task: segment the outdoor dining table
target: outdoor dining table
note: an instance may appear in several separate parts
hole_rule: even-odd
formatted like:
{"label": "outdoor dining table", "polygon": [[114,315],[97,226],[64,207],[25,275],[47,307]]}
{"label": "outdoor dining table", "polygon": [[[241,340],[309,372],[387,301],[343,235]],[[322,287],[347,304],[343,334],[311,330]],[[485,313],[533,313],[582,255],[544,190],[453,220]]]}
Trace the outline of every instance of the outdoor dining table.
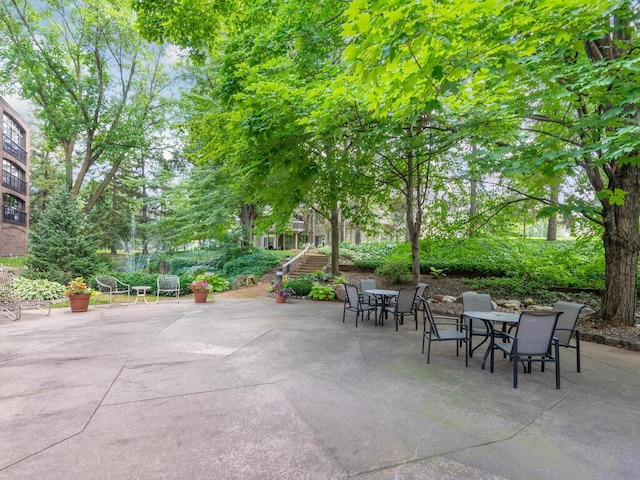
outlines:
{"label": "outdoor dining table", "polygon": [[513,326],[518,324],[520,316],[519,314],[499,311],[464,311],[463,316],[468,318],[471,320],[479,320],[483,321],[487,329],[489,336],[489,345],[482,359],[481,368],[485,370],[486,361],[492,348],[493,348],[494,338],[495,323],[502,323],[504,330],[507,325]]}
{"label": "outdoor dining table", "polygon": [[[376,306],[380,308],[380,313],[381,325],[382,323],[382,314],[385,314],[385,318],[389,318],[388,317],[384,309],[389,303],[391,299],[397,297],[400,292],[396,290],[382,289],[369,289],[364,291],[364,292],[375,296],[376,300]],[[376,325],[377,323],[377,315],[376,317]],[[380,304],[378,301],[379,298]]]}

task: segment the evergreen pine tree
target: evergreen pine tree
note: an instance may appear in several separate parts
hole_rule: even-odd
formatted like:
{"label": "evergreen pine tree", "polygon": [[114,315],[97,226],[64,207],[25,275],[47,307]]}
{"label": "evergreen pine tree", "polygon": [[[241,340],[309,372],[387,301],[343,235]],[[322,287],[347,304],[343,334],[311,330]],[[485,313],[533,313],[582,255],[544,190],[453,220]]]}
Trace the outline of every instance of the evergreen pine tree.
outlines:
{"label": "evergreen pine tree", "polygon": [[37,232],[30,232],[29,241],[29,252],[26,263],[29,268],[29,277],[44,278],[62,283],[66,283],[75,277],[82,276],[88,279],[100,269],[100,262],[97,255],[97,241],[96,236],[89,232],[84,222],[84,215],[76,198],[71,196],[67,188],[63,187],[52,196],[49,203],[42,213]]}

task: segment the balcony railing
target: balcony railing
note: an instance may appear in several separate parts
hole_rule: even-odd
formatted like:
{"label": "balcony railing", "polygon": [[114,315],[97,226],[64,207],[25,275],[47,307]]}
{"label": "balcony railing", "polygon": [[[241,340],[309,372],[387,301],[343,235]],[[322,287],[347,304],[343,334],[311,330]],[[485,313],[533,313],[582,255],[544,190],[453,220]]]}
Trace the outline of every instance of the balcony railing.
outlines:
{"label": "balcony railing", "polygon": [[304,231],[305,227],[305,222],[303,221],[296,220],[292,221],[292,229],[293,231],[297,231],[299,232]]}
{"label": "balcony railing", "polygon": [[2,181],[3,185],[8,187],[25,195],[27,190],[27,185],[25,181],[17,176],[3,170]]}
{"label": "balcony railing", "polygon": [[12,155],[24,164],[26,164],[27,154],[25,150],[19,145],[3,133],[3,150],[11,154]]}
{"label": "balcony railing", "polygon": [[14,207],[4,206],[3,209],[3,221],[9,223],[21,225],[26,225],[27,213]]}

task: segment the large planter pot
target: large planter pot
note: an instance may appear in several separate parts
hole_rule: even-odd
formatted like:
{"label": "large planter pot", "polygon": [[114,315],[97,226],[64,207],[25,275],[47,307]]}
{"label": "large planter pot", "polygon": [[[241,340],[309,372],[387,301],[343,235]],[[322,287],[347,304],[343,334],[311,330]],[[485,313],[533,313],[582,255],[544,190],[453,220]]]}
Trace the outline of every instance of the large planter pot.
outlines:
{"label": "large planter pot", "polygon": [[208,294],[208,290],[202,289],[198,290],[194,290],[194,295],[195,303],[206,303]]}
{"label": "large planter pot", "polygon": [[286,303],[287,299],[286,297],[279,292],[277,291],[274,292],[274,298],[275,296],[276,303]]}
{"label": "large planter pot", "polygon": [[78,295],[73,295],[69,297],[70,307],[72,312],[83,312],[87,311],[90,303],[91,294],[76,294]]}

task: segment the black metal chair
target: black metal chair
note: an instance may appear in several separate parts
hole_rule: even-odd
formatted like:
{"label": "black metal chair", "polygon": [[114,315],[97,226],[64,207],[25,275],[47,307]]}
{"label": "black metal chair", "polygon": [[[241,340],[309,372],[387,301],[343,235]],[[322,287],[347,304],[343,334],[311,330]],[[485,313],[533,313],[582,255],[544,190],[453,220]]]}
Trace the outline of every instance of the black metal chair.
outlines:
{"label": "black metal chair", "polygon": [[[473,357],[473,352],[486,342],[489,338],[489,331],[482,321],[474,320],[464,315],[464,311],[493,311],[493,303],[490,294],[462,293],[463,313],[461,318],[468,331],[468,339],[469,357]],[[478,336],[484,338],[474,349],[472,346],[474,336]]]}
{"label": "black metal chair", "polygon": [[[571,302],[559,301],[553,304],[553,311],[562,312],[558,319],[554,335],[558,340],[559,346],[576,350],[576,356],[577,372],[580,372],[580,332],[576,327],[577,321],[582,310],[587,305]],[[575,344],[570,343],[573,336],[575,339]]]}
{"label": "black metal chair", "polygon": [[[423,321],[423,329],[422,352],[424,355],[425,341],[428,341],[427,352],[427,363],[430,363],[430,358],[431,342],[437,342],[454,341],[456,345],[456,356],[459,356],[460,345],[464,342],[465,360],[465,366],[468,366],[468,349],[467,345],[468,339],[465,326],[461,319],[456,317],[440,316],[433,316],[427,301],[423,296],[417,296],[418,311],[422,311],[424,316]],[[429,325],[429,330],[427,330],[427,322]],[[443,321],[435,321],[442,319]]]}
{"label": "black metal chair", "polygon": [[[544,371],[545,363],[550,362],[555,363],[556,388],[560,389],[560,365],[558,340],[554,337],[554,333],[560,312],[521,312],[515,335],[512,335],[503,331],[494,333],[490,345],[490,371],[494,372],[494,350],[499,350],[513,361],[513,387],[518,389],[518,364],[522,363],[525,373],[531,373],[531,362],[541,362],[541,371]],[[511,340],[506,343],[494,341],[498,338]]]}
{"label": "black metal chair", "polygon": [[422,297],[426,298],[425,291],[427,287],[428,289],[428,284],[424,283],[418,283],[417,288],[416,294],[416,298],[415,302],[417,307],[420,301],[420,297]]}
{"label": "black metal chair", "polygon": [[400,289],[393,305],[385,306],[384,308],[384,312],[392,313],[394,316],[396,331],[398,331],[398,325],[404,323],[404,316],[413,316],[415,320],[416,330],[418,330],[418,318],[415,301],[417,293],[417,287],[410,289]]}
{"label": "black metal chair", "polygon": [[376,279],[360,279],[360,293],[363,300],[369,305],[377,305],[377,299],[375,295],[365,293],[366,290],[372,290],[377,289]]}
{"label": "black metal chair", "polygon": [[346,296],[343,311],[343,323],[345,323],[346,310],[356,312],[356,329],[358,325],[358,319],[361,315],[364,322],[364,313],[367,312],[367,319],[369,319],[371,311],[376,312],[376,322],[377,320],[377,305],[370,305],[365,302],[360,295],[356,286],[351,284],[345,284],[345,288]]}

